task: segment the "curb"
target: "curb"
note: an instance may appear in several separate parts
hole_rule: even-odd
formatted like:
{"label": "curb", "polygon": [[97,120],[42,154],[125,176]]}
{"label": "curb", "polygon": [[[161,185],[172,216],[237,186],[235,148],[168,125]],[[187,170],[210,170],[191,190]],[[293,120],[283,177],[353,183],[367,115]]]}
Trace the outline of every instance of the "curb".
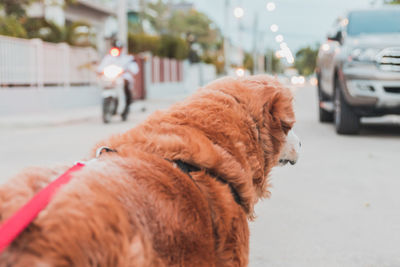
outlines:
{"label": "curb", "polygon": [[99,120],[101,117],[101,110],[97,105],[96,107],[92,107],[76,109],[58,110],[54,112],[50,111],[46,113],[28,114],[21,114],[17,115],[7,116],[0,117],[0,127],[13,128],[26,128],[39,127],[56,126],[64,124],[71,124],[85,122],[95,120]]}
{"label": "curb", "polygon": [[[49,111],[45,113],[22,114],[5,116],[0,116],[0,128],[24,128],[45,127],[49,127],[61,125],[81,123],[91,121],[97,121],[100,123],[102,114],[101,113],[101,105],[91,106],[90,107]],[[175,102],[184,98],[184,96],[180,96],[172,99],[150,99],[137,101],[131,104],[130,109],[132,113],[140,111],[143,112],[146,110],[150,113],[158,109],[165,109]]]}

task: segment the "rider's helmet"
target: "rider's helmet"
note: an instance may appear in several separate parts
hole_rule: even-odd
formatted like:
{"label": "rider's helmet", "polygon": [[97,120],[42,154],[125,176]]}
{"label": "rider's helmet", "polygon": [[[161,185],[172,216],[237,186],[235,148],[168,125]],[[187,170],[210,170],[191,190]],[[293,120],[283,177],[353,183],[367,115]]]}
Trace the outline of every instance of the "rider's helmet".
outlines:
{"label": "rider's helmet", "polygon": [[123,47],[122,43],[120,41],[116,40],[116,42],[115,40],[112,48],[111,48],[109,52],[111,56],[117,57],[118,56],[121,54]]}

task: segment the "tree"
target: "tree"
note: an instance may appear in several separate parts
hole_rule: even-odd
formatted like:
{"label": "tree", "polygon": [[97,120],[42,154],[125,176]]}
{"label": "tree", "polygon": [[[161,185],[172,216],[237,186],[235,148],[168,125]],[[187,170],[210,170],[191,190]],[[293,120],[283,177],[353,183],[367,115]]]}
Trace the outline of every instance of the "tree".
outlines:
{"label": "tree", "polygon": [[[17,17],[18,18],[25,17],[26,15],[26,8],[31,4],[34,2],[44,2],[44,0],[1,0],[0,3],[0,8],[3,8],[6,15],[8,16],[13,15]],[[64,0],[64,4],[67,5],[73,4],[78,0]]]}
{"label": "tree", "polygon": [[144,16],[150,23],[155,31],[162,36],[170,35],[176,38],[182,38],[187,41],[189,48],[189,57],[196,62],[202,58],[206,58],[215,57],[215,53],[208,53],[211,51],[215,51],[221,49],[221,34],[211,19],[206,15],[193,9],[188,11],[176,10],[178,11],[173,11],[171,4],[164,3],[162,0],[157,0],[159,1],[147,4],[146,13]]}
{"label": "tree", "polygon": [[91,46],[93,42],[91,42],[94,37],[94,35],[91,30],[91,28],[89,24],[83,21],[77,21],[67,24],[63,29],[65,33],[64,34],[65,38],[64,41],[71,45],[78,46]]}
{"label": "tree", "polygon": [[162,57],[174,58],[179,60],[186,59],[188,56],[188,47],[186,42],[182,38],[176,37],[169,35],[162,35],[160,41],[160,48],[157,54]]}
{"label": "tree", "polygon": [[149,3],[146,9],[146,13],[144,16],[150,23],[156,32],[161,35],[169,34],[187,39],[189,42],[198,43],[204,48],[215,45],[221,37],[221,34],[211,19],[205,14],[196,10],[182,11],[180,10],[172,12],[170,5],[165,3],[161,0],[154,3]]}
{"label": "tree", "polygon": [[[90,39],[89,33],[84,36],[85,34],[76,30],[85,26],[89,29],[89,25],[80,22],[64,27],[60,27],[52,22],[51,21],[47,21],[43,18],[27,18],[25,9],[31,4],[35,2],[40,2],[44,3],[44,0],[1,0],[0,6],[6,15],[5,17],[0,17],[0,34],[16,37],[25,38],[39,38],[49,42],[67,42],[74,45],[90,45],[89,39]],[[64,0],[64,4],[67,5],[73,4],[78,0]]]}
{"label": "tree", "polygon": [[27,32],[29,38],[39,38],[45,41],[50,42],[58,43],[59,42],[63,42],[65,39],[65,30],[52,22],[49,22],[42,18],[27,18],[23,24]]}
{"label": "tree", "polygon": [[318,52],[318,46],[317,44],[315,48],[313,48],[309,46],[302,48],[296,53],[296,56],[294,65],[301,75],[305,75],[306,76],[311,75],[314,71],[316,64],[316,60]]}
{"label": "tree", "polygon": [[128,36],[128,52],[135,54],[143,52],[150,52],[154,55],[162,57],[174,58],[180,60],[188,58],[188,46],[186,42],[182,38],[176,37],[169,35],[155,36],[149,35],[142,33],[136,34],[130,33]]}
{"label": "tree", "polygon": [[160,49],[160,37],[158,36],[153,36],[142,33],[136,34],[130,33],[128,36],[128,49],[129,53],[137,54],[138,53],[150,51],[153,54],[157,54]]}
{"label": "tree", "polygon": [[243,67],[248,70],[252,73],[253,73],[254,69],[254,61],[252,56],[253,55],[247,52],[245,52],[244,55],[243,63]]}
{"label": "tree", "polygon": [[162,1],[163,0],[158,0],[158,1],[154,3],[150,3],[147,5],[146,12],[147,13],[143,14],[143,18],[148,20],[152,26],[155,31],[160,34],[168,34],[169,32],[168,25],[168,21],[170,17],[169,6]]}
{"label": "tree", "polygon": [[27,37],[27,33],[23,26],[15,16],[8,16],[4,17],[0,17],[0,35],[12,36],[13,37],[25,38]]}
{"label": "tree", "polygon": [[223,52],[224,51],[220,50],[213,53],[207,53],[202,57],[202,61],[207,64],[213,64],[216,68],[218,74],[223,74],[224,70],[224,59]]}
{"label": "tree", "polygon": [[172,16],[169,21],[169,29],[172,35],[181,36],[185,38],[191,42],[200,44],[204,50],[215,48],[220,40],[222,39],[219,31],[213,22],[208,16],[203,13],[199,12],[195,10],[191,10],[187,12],[179,11],[174,12]]}
{"label": "tree", "polygon": [[213,62],[216,66],[224,64],[221,60],[222,48],[222,38],[219,30],[211,19],[206,15],[193,9],[186,11],[179,10],[174,11],[173,5],[161,0],[157,0],[147,4],[145,8],[139,17],[141,21],[140,25],[145,25],[145,21],[149,22],[155,35],[159,35],[159,45],[157,49],[149,35],[144,34],[142,26],[130,24],[130,51],[135,53],[146,49],[142,44],[146,43],[151,43],[151,47],[146,51],[150,51],[154,54],[167,57],[181,59],[189,58],[189,61],[193,63],[201,61]]}
{"label": "tree", "polygon": [[400,4],[400,0],[385,0],[385,3],[392,4]]}
{"label": "tree", "polygon": [[187,40],[189,47],[189,60],[192,62],[198,62],[202,59],[212,59],[216,66],[220,63],[217,60],[222,50],[222,39],[221,34],[211,19],[204,14],[195,10],[190,10],[186,12],[182,11],[175,11],[171,17],[168,24],[169,31],[172,35],[181,37]]}
{"label": "tree", "polygon": [[265,62],[266,66],[265,66],[267,71],[269,71],[273,73],[281,73],[283,72],[283,68],[282,64],[281,59],[277,57],[274,50],[270,49],[268,49],[266,53],[266,57]]}
{"label": "tree", "polygon": [[4,10],[5,14],[8,16],[12,15],[18,18],[23,17],[26,15],[25,8],[33,1],[31,0],[2,0],[0,5],[1,5]]}

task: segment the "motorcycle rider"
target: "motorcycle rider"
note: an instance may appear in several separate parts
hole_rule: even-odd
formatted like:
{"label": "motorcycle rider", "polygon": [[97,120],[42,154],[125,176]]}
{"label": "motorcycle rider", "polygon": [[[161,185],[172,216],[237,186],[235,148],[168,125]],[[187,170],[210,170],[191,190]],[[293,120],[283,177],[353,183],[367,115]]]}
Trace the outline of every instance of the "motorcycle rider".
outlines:
{"label": "motorcycle rider", "polygon": [[126,54],[125,50],[121,42],[115,40],[114,45],[110,51],[102,60],[98,67],[98,72],[101,72],[104,68],[104,67],[113,63],[118,65],[122,67],[124,71],[122,75],[124,82],[124,91],[126,103],[125,102],[125,107],[121,115],[124,122],[127,118],[129,113],[129,107],[132,102],[134,97],[132,94],[134,91],[134,75],[139,72],[139,68],[133,56]]}

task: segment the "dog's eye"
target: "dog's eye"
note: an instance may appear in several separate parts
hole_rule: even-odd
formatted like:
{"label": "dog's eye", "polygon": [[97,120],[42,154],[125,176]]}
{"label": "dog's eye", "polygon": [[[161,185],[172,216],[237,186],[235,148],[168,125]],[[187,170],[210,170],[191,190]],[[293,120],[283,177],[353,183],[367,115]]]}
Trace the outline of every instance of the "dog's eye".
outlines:
{"label": "dog's eye", "polygon": [[289,123],[284,121],[281,121],[281,127],[284,133],[287,135],[290,130],[291,130],[292,126],[293,125]]}

